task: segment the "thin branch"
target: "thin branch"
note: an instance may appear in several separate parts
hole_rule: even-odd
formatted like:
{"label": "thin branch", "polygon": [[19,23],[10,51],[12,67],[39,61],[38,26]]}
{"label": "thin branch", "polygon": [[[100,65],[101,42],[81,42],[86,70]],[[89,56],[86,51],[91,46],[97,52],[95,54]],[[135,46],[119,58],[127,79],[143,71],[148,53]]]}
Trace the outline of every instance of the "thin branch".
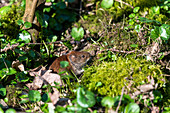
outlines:
{"label": "thin branch", "polygon": [[[7,48],[6,46],[4,49],[0,49],[0,52],[4,52],[5,50],[5,52],[10,49],[11,50],[17,47],[18,45],[19,47],[19,43],[15,43],[17,44],[14,44],[10,46],[10,44],[7,44]],[[46,45],[47,44],[58,44],[63,43],[61,41],[57,41],[55,42],[45,42]],[[43,45],[44,43],[25,43],[25,45]]]}
{"label": "thin branch", "polygon": [[121,95],[118,105],[116,109],[116,113],[118,113],[119,107],[120,107],[123,96],[125,85],[122,89]]}
{"label": "thin branch", "polygon": [[124,4],[132,8],[133,9],[135,8],[131,5],[121,0],[114,0],[116,1]]}

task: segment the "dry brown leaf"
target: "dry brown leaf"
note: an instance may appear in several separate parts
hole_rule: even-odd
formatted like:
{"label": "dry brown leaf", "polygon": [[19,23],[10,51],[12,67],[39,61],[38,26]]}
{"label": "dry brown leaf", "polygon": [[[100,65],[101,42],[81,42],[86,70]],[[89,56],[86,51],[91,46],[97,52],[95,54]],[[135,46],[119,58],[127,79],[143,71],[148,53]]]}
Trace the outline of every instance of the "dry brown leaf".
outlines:
{"label": "dry brown leaf", "polygon": [[50,98],[54,106],[58,101],[60,96],[60,92],[55,88],[53,88],[54,93],[53,91],[53,93],[49,93]]}
{"label": "dry brown leaf", "polygon": [[24,66],[21,62],[18,61],[20,60],[15,60],[17,61],[13,61],[12,64],[12,68],[17,69],[15,70],[25,71]]}
{"label": "dry brown leaf", "polygon": [[153,86],[152,84],[145,84],[137,87],[141,92],[147,92],[155,88]]}

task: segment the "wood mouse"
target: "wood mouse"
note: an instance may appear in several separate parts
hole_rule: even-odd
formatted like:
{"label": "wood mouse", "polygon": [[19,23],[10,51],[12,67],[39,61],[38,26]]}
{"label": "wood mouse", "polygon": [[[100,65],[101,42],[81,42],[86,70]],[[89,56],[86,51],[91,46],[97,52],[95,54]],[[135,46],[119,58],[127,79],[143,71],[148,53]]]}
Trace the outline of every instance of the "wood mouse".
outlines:
{"label": "wood mouse", "polygon": [[[91,56],[89,52],[81,51],[72,51],[66,55],[63,55],[55,59],[55,61],[50,65],[49,69],[52,70],[54,71],[52,72],[56,72],[58,73],[63,71],[67,71],[71,72],[71,70],[73,71],[75,75],[77,75],[81,74],[84,70],[82,69],[89,60],[90,60]],[[65,68],[60,67],[60,62],[63,61],[67,61],[69,62],[69,66]]]}

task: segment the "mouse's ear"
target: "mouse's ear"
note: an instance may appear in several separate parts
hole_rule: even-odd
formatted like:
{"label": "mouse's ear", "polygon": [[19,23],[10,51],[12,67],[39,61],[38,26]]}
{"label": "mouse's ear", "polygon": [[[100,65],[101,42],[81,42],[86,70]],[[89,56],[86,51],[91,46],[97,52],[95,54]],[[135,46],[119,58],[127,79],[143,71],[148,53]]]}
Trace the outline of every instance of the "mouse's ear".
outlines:
{"label": "mouse's ear", "polygon": [[73,61],[75,61],[76,56],[74,55],[70,55],[69,58]]}

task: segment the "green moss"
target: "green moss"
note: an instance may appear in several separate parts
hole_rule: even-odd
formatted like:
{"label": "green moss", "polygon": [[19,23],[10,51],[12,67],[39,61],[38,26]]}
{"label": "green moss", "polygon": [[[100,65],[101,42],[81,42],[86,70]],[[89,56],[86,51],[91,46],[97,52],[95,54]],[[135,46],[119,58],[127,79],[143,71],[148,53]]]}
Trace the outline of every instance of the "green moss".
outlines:
{"label": "green moss", "polygon": [[[133,82],[131,86],[133,88],[140,85],[144,83],[149,83],[147,77],[150,76],[154,77],[155,80],[161,85],[163,85],[164,82],[162,80],[163,76],[162,75],[162,71],[161,71],[159,66],[146,61],[147,60],[142,59],[124,58],[119,57],[116,62],[102,62],[101,64],[90,67],[87,70],[86,69],[82,78],[82,82],[86,88],[90,89],[89,90],[98,92],[101,95],[116,96],[121,94],[121,89],[122,91],[123,86],[128,86],[130,82],[129,78],[130,80],[131,78]],[[102,83],[102,85],[101,86],[97,86],[98,83]],[[133,92],[132,90],[131,88],[131,92]]]}
{"label": "green moss", "polygon": [[23,13],[24,15],[24,11],[23,7],[19,7],[16,5],[12,5],[11,8],[6,14],[2,15],[1,16],[0,21],[2,24],[0,27],[0,31],[5,35],[7,39],[16,38],[17,34],[18,36],[19,31],[19,27],[16,22],[18,21],[16,20],[22,19]]}

